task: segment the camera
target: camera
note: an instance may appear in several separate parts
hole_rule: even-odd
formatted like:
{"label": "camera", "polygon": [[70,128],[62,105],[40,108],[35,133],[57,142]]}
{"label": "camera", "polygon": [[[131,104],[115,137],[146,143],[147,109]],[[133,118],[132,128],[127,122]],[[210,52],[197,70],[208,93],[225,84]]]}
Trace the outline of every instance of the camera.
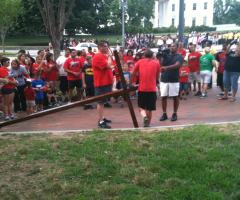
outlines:
{"label": "camera", "polygon": [[158,59],[163,58],[169,57],[168,56],[170,53],[170,49],[163,46],[160,46],[158,49],[158,51],[156,55],[156,56]]}

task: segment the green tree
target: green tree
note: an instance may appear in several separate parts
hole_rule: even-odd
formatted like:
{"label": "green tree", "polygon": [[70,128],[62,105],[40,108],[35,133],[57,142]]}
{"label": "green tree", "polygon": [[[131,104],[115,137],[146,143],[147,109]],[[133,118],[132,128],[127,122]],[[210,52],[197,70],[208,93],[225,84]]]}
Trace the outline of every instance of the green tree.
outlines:
{"label": "green tree", "polygon": [[73,7],[75,2],[75,0],[36,0],[36,2],[40,11],[43,21],[51,43],[53,47],[54,55],[55,60],[60,54],[60,45],[63,38],[63,32],[70,15],[72,12]]}
{"label": "green tree", "polygon": [[240,24],[239,14],[240,6],[240,2],[235,0],[215,0],[214,5],[214,24],[228,24],[233,23]]}
{"label": "green tree", "polygon": [[0,3],[0,32],[2,44],[3,52],[5,52],[5,40],[7,33],[21,11],[21,0],[1,0]]}

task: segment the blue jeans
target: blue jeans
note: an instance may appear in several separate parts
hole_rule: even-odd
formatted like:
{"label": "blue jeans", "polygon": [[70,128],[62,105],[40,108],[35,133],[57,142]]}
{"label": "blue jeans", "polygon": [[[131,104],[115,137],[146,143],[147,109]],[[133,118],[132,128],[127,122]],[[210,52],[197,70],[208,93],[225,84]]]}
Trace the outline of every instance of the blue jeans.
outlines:
{"label": "blue jeans", "polygon": [[224,86],[225,90],[230,91],[228,90],[232,89],[232,92],[237,92],[238,88],[238,81],[240,74],[240,72],[232,72],[224,71],[223,78]]}

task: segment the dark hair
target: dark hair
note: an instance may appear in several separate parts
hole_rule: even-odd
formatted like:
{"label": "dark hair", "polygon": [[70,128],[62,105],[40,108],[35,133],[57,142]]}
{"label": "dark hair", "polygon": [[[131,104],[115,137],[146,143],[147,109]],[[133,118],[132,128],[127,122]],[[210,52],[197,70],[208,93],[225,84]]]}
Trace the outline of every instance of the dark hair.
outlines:
{"label": "dark hair", "polygon": [[22,49],[21,48],[18,52],[18,54],[26,54],[26,50]]}
{"label": "dark hair", "polygon": [[20,64],[20,63],[18,59],[14,59],[13,61],[12,59],[12,62],[16,62],[19,68]]}
{"label": "dark hair", "polygon": [[133,54],[133,52],[130,48],[127,52],[127,56],[130,52],[132,56]]}
{"label": "dark hair", "polygon": [[106,43],[108,46],[108,42],[104,40],[103,40],[99,42],[98,43],[98,47],[101,47],[105,45]]}
{"label": "dark hair", "polygon": [[49,61],[52,59],[50,58],[54,55],[51,53],[47,53],[46,56],[46,60]]}
{"label": "dark hair", "polygon": [[6,57],[2,57],[0,63],[1,61],[1,65],[2,65],[6,62],[10,61],[10,59]]}
{"label": "dark hair", "polygon": [[144,53],[145,58],[152,58],[153,56],[153,51],[149,50],[151,49],[146,49]]}
{"label": "dark hair", "polygon": [[39,55],[41,52],[44,52],[44,50],[38,50],[37,54]]}

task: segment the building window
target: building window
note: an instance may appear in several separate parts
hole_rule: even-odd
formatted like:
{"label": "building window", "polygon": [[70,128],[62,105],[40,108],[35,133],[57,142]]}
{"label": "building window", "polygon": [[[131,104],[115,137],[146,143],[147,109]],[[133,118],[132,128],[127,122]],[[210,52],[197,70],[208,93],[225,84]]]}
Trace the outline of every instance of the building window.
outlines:
{"label": "building window", "polygon": [[205,17],[207,16],[203,17],[203,25],[206,26],[207,24],[207,17]]}
{"label": "building window", "polygon": [[194,18],[196,17],[192,18],[192,25],[193,27],[196,26],[196,18]]}
{"label": "building window", "polygon": [[206,1],[204,4],[204,10],[207,10],[208,4]]}
{"label": "building window", "polygon": [[172,10],[174,13],[175,9],[175,4],[172,4]]}
{"label": "building window", "polygon": [[176,19],[172,18],[172,25],[174,28],[175,24],[175,20]]}
{"label": "building window", "polygon": [[193,10],[196,10],[197,6],[197,4],[195,3],[193,3]]}

